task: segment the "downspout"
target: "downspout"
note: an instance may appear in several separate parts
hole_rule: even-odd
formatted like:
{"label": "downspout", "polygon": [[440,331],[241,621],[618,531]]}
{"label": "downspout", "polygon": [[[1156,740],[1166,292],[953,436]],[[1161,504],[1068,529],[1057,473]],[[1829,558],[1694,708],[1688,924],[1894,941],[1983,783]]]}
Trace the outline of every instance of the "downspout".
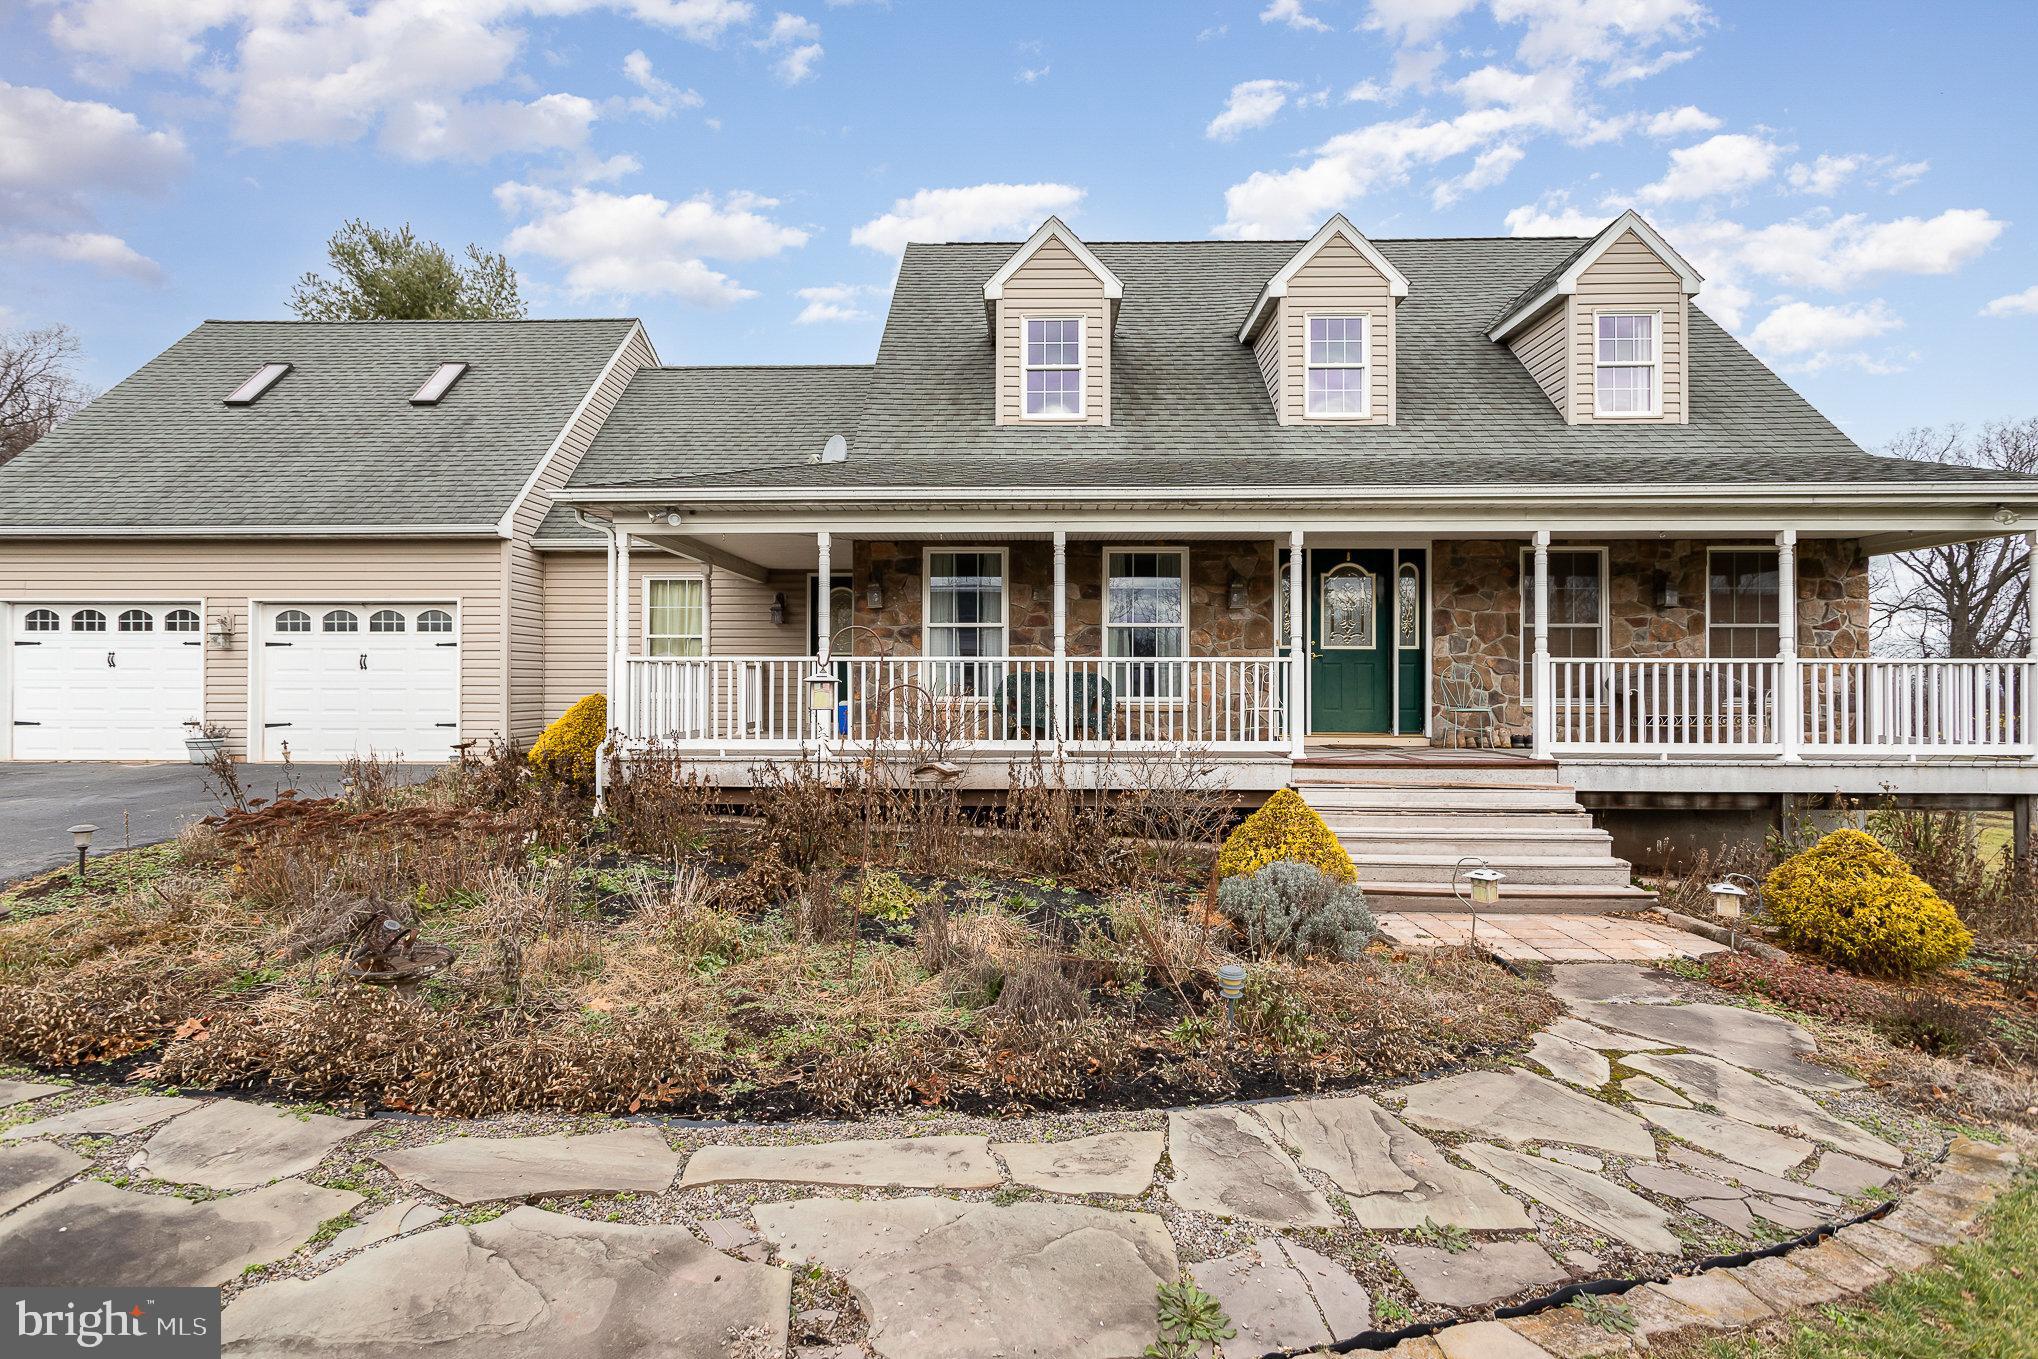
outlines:
{"label": "downspout", "polygon": [[[606,705],[617,691],[615,686],[617,618],[617,531],[612,520],[595,517],[576,506],[572,512],[581,526],[601,533],[606,540],[605,569],[605,669],[603,691]],[[595,771],[596,809],[600,810],[605,799],[607,770],[615,731],[612,712],[602,741],[597,750]]]}

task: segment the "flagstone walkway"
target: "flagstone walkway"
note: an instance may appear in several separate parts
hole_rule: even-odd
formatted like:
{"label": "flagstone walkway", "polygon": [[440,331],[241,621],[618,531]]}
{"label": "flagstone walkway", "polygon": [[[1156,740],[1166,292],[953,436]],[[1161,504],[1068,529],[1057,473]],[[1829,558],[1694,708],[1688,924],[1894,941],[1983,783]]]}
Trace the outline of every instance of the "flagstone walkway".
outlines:
{"label": "flagstone walkway", "polygon": [[[530,1116],[472,1121],[336,1118],[323,1111],[0,1080],[0,1285],[215,1285],[225,1287],[228,1355],[650,1359],[1134,1359],[1155,1337],[1155,1288],[1185,1273],[1220,1300],[1238,1328],[1222,1359],[1306,1349],[1423,1322],[1448,1328],[1396,1346],[1400,1359],[1582,1359],[1687,1328],[1733,1326],[1840,1297],[1929,1260],[2016,1170],[2008,1153],[1961,1141],[1927,1185],[1919,1178],[1946,1138],[1815,1062],[1812,1036],[1779,1017],[1727,1006],[1664,972],[1593,962],[1560,966],[1553,987],[1569,1009],[1521,1060],[1360,1093],[1185,1110],[996,1120],[925,1113],[844,1125],[735,1126]],[[1501,1324],[1479,1319],[1576,1281],[1660,1278],[1619,1298],[1635,1331],[1615,1336],[1562,1307]],[[1848,1223],[1894,1196],[1908,1201],[1892,1215],[1741,1269],[1692,1272],[1697,1262]]]}
{"label": "flagstone walkway", "polygon": [[1381,932],[1397,943],[1418,946],[1462,946],[1473,942],[1504,959],[1552,962],[1648,962],[1696,958],[1724,950],[1728,946],[1656,922],[1624,916],[1552,914],[1496,914],[1388,912],[1377,917]]}

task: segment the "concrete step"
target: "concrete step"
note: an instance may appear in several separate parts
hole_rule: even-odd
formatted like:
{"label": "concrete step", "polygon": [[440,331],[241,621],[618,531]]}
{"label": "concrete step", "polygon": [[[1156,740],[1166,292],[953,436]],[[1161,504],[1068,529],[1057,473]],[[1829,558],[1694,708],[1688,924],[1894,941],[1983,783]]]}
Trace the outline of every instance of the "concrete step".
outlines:
{"label": "concrete step", "polygon": [[[1527,855],[1481,854],[1489,866],[1505,875],[1501,887],[1503,900],[1512,885],[1601,886],[1627,886],[1631,880],[1631,865],[1609,856],[1596,859],[1545,854]],[[1447,891],[1460,856],[1416,853],[1367,853],[1363,858],[1353,855],[1361,881],[1434,884]]]}
{"label": "concrete step", "polygon": [[1563,786],[1460,785],[1441,786],[1381,785],[1298,788],[1305,803],[1324,815],[1334,808],[1351,808],[1417,811],[1576,811],[1580,807],[1572,790]]}
{"label": "concrete step", "polygon": [[[1500,904],[1483,914],[1599,914],[1646,909],[1656,903],[1654,894],[1633,887],[1575,886],[1510,883],[1504,883]],[[1373,912],[1398,911],[1464,915],[1470,913],[1466,904],[1454,896],[1447,886],[1361,879],[1360,885]]]}
{"label": "concrete step", "polygon": [[1575,807],[1563,810],[1458,811],[1357,808],[1319,809],[1319,813],[1335,832],[1365,830],[1401,830],[1411,832],[1450,830],[1474,834],[1520,830],[1591,830],[1594,824],[1588,811]]}
{"label": "concrete step", "polygon": [[1460,784],[1480,784],[1494,786],[1548,786],[1557,783],[1558,773],[1555,764],[1521,760],[1479,764],[1347,763],[1332,765],[1302,761],[1292,765],[1291,782],[1296,788],[1337,787],[1371,783],[1390,784],[1396,786],[1430,786]]}
{"label": "concrete step", "polygon": [[1383,854],[1419,855],[1438,859],[1477,856],[1493,861],[1511,857],[1541,857],[1578,859],[1598,863],[1612,860],[1612,837],[1606,832],[1592,828],[1527,829],[1511,827],[1480,830],[1458,826],[1420,830],[1397,827],[1351,827],[1333,823],[1332,829],[1354,861],[1362,865]]}

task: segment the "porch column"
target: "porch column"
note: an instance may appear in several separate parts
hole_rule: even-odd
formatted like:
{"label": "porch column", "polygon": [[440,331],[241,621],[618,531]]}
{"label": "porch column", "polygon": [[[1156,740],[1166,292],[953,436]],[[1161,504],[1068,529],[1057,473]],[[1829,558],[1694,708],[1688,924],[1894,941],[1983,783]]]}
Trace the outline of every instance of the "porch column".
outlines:
{"label": "porch column", "polygon": [[823,665],[830,659],[833,622],[831,615],[832,573],[832,538],[829,532],[821,531],[816,533],[817,549],[817,582],[815,608],[815,627],[817,658]]}
{"label": "porch column", "polygon": [[1537,530],[1533,539],[1533,588],[1534,616],[1531,682],[1534,702],[1531,714],[1533,747],[1536,757],[1547,757],[1552,740],[1554,708],[1548,634],[1549,606],[1549,564],[1550,530]]}
{"label": "porch column", "polygon": [[[2027,550],[2027,655],[2032,662],[2038,663],[2038,531],[2031,531],[2024,534]],[[2019,716],[2021,736],[2026,745],[2032,748],[2032,758],[2038,761],[2038,710],[2034,710],[2034,698],[2038,698],[2038,664],[2032,664],[2025,667],[2022,681],[2016,691],[2022,710]]]}
{"label": "porch column", "polygon": [[605,623],[603,695],[606,703],[613,703],[617,695],[616,672],[617,628],[617,534],[612,524],[607,526],[605,536],[605,586],[604,601]]}
{"label": "porch column", "polygon": [[1800,715],[1802,688],[1797,652],[1797,614],[1796,529],[1784,529],[1777,534],[1778,562],[1779,689],[1776,706],[1782,760],[1792,763],[1801,759],[1802,723]]}
{"label": "porch column", "polygon": [[631,626],[630,544],[628,531],[619,526],[616,531],[616,558],[617,580],[615,619],[615,683],[611,692],[608,725],[613,730],[622,730],[626,736],[631,734],[629,721],[631,694],[629,666]]}
{"label": "porch column", "polygon": [[1062,757],[1069,730],[1067,718],[1070,705],[1070,679],[1067,662],[1067,531],[1055,530],[1052,541],[1052,654],[1050,677],[1050,716],[1057,758]]}
{"label": "porch column", "polygon": [[1289,625],[1289,690],[1288,719],[1292,758],[1299,759],[1305,754],[1306,710],[1305,592],[1304,583],[1307,568],[1303,530],[1291,530],[1289,538],[1290,570],[1288,619]]}

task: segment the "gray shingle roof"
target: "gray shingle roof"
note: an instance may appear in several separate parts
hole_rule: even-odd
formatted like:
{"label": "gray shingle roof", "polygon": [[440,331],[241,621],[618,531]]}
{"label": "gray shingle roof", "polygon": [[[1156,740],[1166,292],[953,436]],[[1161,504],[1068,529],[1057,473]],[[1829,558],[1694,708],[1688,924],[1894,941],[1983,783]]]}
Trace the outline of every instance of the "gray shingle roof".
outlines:
{"label": "gray shingle roof", "polygon": [[[509,506],[635,323],[628,319],[546,321],[205,322],[0,471],[0,530],[190,526],[208,529],[492,527]],[[294,368],[248,408],[227,408],[221,399],[263,362],[290,362]],[[413,407],[408,400],[440,361],[472,365],[437,406]]]}

